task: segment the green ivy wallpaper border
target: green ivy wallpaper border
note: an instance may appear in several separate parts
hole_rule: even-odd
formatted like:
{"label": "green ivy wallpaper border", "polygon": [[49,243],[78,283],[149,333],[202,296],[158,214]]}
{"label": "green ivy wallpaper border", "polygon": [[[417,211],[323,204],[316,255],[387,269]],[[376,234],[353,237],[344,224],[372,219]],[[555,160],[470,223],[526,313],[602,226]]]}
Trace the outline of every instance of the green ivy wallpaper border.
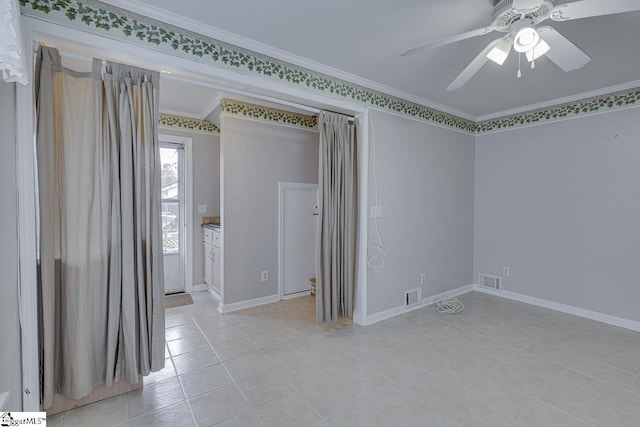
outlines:
{"label": "green ivy wallpaper border", "polygon": [[582,100],[518,114],[480,122],[476,123],[476,133],[480,134],[526,126],[542,123],[546,123],[600,112],[626,108],[633,106],[640,103],[640,87],[637,88]]}
{"label": "green ivy wallpaper border", "polygon": [[95,0],[19,0],[23,14],[100,34],[107,32],[111,36],[158,50],[171,53],[204,62],[208,62],[224,68],[231,69],[290,84],[336,98],[354,101],[362,105],[373,106],[425,120],[440,125],[472,133],[475,131],[475,122],[401,99],[263,55],[132,12]]}
{"label": "green ivy wallpaper border", "polygon": [[220,103],[220,108],[221,114],[226,114],[244,117],[277,123],[309,130],[317,130],[317,116],[313,115],[306,115],[272,108],[229,99],[223,99]]}
{"label": "green ivy wallpaper border", "polygon": [[220,134],[220,129],[215,124],[209,121],[186,117],[160,113],[159,118],[159,126],[185,130],[195,131],[214,134]]}
{"label": "green ivy wallpaper border", "polygon": [[199,61],[296,86],[339,99],[353,101],[365,106],[376,107],[473,134],[486,133],[558,120],[633,106],[639,102],[638,88],[631,90],[481,122],[476,122],[420,105],[263,55],[120,8],[95,0],[19,0],[23,14],[102,35],[106,32],[109,36],[157,50]]}

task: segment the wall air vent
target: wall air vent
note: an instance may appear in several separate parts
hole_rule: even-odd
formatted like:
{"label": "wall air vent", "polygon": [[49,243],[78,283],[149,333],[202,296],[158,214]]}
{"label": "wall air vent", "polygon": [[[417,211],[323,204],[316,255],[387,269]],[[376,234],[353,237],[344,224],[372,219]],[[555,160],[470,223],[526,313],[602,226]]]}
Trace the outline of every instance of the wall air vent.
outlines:
{"label": "wall air vent", "polygon": [[497,276],[494,276],[486,274],[480,273],[478,277],[478,285],[482,287],[491,289],[496,290],[501,290],[501,278]]}
{"label": "wall air vent", "polygon": [[420,288],[416,288],[405,292],[405,306],[412,306],[421,302],[422,298],[422,289]]}

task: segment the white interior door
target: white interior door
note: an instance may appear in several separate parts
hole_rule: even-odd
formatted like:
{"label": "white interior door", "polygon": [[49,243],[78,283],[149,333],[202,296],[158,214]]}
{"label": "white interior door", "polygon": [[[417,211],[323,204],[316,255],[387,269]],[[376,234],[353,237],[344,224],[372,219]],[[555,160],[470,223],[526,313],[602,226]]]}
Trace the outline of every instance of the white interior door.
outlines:
{"label": "white interior door", "polygon": [[160,148],[160,153],[162,172],[161,184],[162,198],[162,230],[164,262],[164,271],[165,293],[181,292],[185,290],[185,265],[184,258],[185,236],[185,169],[184,144],[164,142],[161,139]]}
{"label": "white interior door", "polygon": [[280,250],[281,262],[281,297],[309,291],[310,287],[309,279],[316,277],[316,248],[318,221],[317,209],[318,195],[318,186],[313,184],[280,183],[280,238],[281,246]]}

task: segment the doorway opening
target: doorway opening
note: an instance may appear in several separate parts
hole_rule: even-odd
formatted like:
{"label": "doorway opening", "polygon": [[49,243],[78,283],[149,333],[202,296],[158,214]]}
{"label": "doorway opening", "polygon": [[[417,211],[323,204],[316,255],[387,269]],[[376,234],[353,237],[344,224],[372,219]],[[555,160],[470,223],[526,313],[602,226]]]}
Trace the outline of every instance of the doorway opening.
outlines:
{"label": "doorway opening", "polygon": [[165,295],[186,291],[187,277],[187,215],[188,197],[187,185],[186,151],[185,146],[190,138],[177,137],[166,135],[159,135],[160,143],[162,226],[162,233]]}
{"label": "doorway opening", "polygon": [[314,294],[312,284],[316,276],[316,266],[318,227],[318,184],[290,183],[280,182],[279,187],[279,294],[280,300]]}
{"label": "doorway opening", "polygon": [[[61,49],[66,59],[90,65],[92,53],[101,52],[100,57],[152,69],[167,69],[171,72],[163,76],[164,81],[189,84],[194,89],[183,93],[194,97],[202,94],[204,88],[223,90],[236,95],[241,94],[266,102],[277,102],[282,105],[316,111],[321,108],[353,114],[361,125],[358,130],[358,139],[362,144],[358,153],[360,165],[358,176],[361,184],[360,205],[367,206],[368,113],[370,108],[300,89],[285,86],[189,60],[177,61],[174,55],[69,28],[65,28],[31,18],[23,18],[26,24],[25,39],[29,46],[36,40]],[[21,119],[16,129],[18,141],[17,157],[22,172],[19,178],[19,206],[22,213],[19,219],[21,266],[20,270],[21,294],[21,311],[30,313],[37,304],[36,273],[36,239],[34,233],[36,217],[33,201],[35,169],[31,141],[33,133],[33,85],[17,88],[17,111]],[[192,291],[194,284],[186,261],[193,257],[193,245],[189,239],[193,236],[194,209],[193,202],[198,200],[189,200],[190,169],[185,151],[190,149],[190,143],[182,143],[182,149],[173,147],[177,158],[182,152],[182,181],[178,180],[177,187],[182,186],[182,193],[176,188],[177,195],[163,197],[163,237],[166,232],[167,250],[165,256],[175,258],[177,281],[167,280],[166,292]],[[24,372],[23,383],[25,389],[39,390],[38,370],[39,360],[37,348],[37,321],[28,318],[23,326],[22,347]],[[366,253],[358,257],[358,291],[356,304],[360,322],[366,323]],[[23,395],[24,408],[35,411],[39,406],[37,392]],[[367,215],[361,214],[358,239],[361,247],[366,247]],[[182,91],[171,92],[166,84],[161,92],[177,100]],[[220,189],[220,211],[224,209],[224,192]],[[191,116],[206,120],[210,114],[197,114]],[[181,143],[161,136],[160,140],[167,143]],[[166,115],[182,110],[166,109]],[[223,262],[221,275],[223,285],[225,268]],[[194,104],[191,98],[184,106]],[[169,270],[169,262],[165,262],[165,269]],[[28,61],[32,69],[33,57]],[[268,297],[272,297],[274,292],[270,291]],[[221,169],[221,180],[225,175]],[[227,214],[227,221],[233,216]]]}

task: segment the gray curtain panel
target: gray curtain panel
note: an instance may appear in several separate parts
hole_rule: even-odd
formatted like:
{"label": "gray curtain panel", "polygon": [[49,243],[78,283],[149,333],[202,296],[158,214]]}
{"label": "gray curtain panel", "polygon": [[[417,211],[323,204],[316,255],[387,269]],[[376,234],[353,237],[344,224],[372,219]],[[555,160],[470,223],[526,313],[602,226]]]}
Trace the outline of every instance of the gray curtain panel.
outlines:
{"label": "gray curtain panel", "polygon": [[[109,288],[113,290],[109,300],[110,312],[119,313],[119,318],[109,319],[107,372],[115,372],[114,381],[124,377],[129,383],[136,383],[139,375],[146,375],[163,367],[165,359],[164,288],[161,222],[161,170],[158,131],[159,107],[159,72],[108,62],[104,79],[105,107],[104,134],[111,153],[112,190],[110,223],[111,227]],[[108,377],[105,384],[110,385],[112,380]]]}
{"label": "gray curtain panel", "polygon": [[125,379],[135,384],[139,376],[162,368],[164,361],[164,310],[159,185],[159,158],[157,129],[159,73],[136,71],[110,72],[103,82],[100,60],[94,60],[92,73],[79,73],[63,68],[58,50],[41,46],[37,54],[35,80],[36,112],[36,148],[38,169],[40,349],[43,408],[49,407],[56,392],[77,399],[90,393],[95,386]]}
{"label": "gray curtain panel", "polygon": [[357,230],[358,207],[357,202],[357,155],[354,124],[350,124],[347,116],[322,111],[319,118],[320,137],[319,154],[319,189],[320,193],[319,212],[320,219],[318,244],[316,306],[316,317],[318,323],[334,321],[342,317],[349,317],[353,315],[356,272]]}

